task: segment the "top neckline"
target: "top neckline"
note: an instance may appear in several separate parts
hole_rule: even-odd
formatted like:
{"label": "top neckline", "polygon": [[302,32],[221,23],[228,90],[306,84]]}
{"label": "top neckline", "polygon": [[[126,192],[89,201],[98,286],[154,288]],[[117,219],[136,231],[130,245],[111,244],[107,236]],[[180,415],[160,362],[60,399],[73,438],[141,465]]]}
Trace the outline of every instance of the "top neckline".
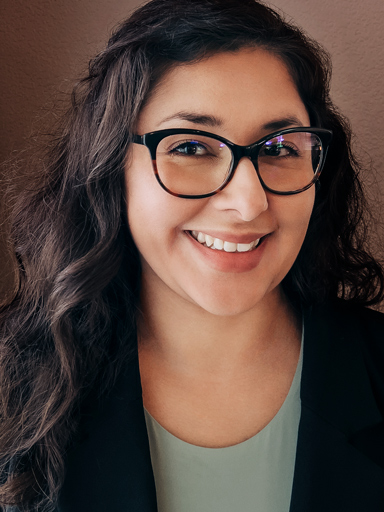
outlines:
{"label": "top neckline", "polygon": [[161,435],[167,438],[174,443],[183,445],[185,448],[190,447],[190,449],[199,450],[232,450],[239,446],[243,447],[257,438],[258,439],[267,435],[274,425],[285,413],[295,399],[300,399],[300,386],[302,369],[303,357],[304,327],[303,325],[299,358],[293,379],[289,390],[283,403],[275,415],[265,427],[250,438],[235,444],[219,448],[205,447],[187,442],[179,438],[167,430],[144,408],[144,412],[147,425],[151,424],[153,430],[157,430]]}

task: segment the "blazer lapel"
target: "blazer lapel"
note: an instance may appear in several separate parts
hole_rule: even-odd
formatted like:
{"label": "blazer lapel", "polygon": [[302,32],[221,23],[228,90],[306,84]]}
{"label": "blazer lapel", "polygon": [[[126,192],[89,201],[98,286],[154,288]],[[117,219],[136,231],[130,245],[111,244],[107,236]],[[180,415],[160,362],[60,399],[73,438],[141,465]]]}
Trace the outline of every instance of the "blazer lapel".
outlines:
{"label": "blazer lapel", "polygon": [[143,406],[137,353],[134,358],[114,389],[112,394],[92,417],[83,423],[81,439],[68,457],[67,472],[65,481],[59,497],[58,512],[104,512],[108,511],[157,512],[155,487],[152,469]]}
{"label": "blazer lapel", "polygon": [[362,341],[367,335],[360,322],[337,306],[326,306],[305,312],[304,354],[301,389],[302,411],[299,430],[295,470],[290,512],[332,512],[357,511],[382,512],[384,508],[384,424],[372,392],[372,388],[366,368]]}

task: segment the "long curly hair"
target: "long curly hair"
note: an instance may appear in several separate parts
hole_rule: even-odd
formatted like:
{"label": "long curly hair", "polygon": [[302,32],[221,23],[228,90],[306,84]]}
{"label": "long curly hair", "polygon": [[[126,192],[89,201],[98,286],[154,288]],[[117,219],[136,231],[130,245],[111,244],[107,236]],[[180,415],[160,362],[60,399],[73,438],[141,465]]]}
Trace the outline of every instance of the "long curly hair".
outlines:
{"label": "long curly hair", "polygon": [[137,118],[144,103],[166,72],[180,63],[193,62],[219,52],[234,52],[245,47],[260,47],[280,57],[288,68],[310,116],[311,124],[333,130],[333,140],[322,175],[307,235],[297,260],[282,284],[293,301],[309,304],[336,297],[365,305],[378,303],[383,297],[384,278],[382,268],[365,249],[367,230],[364,214],[366,207],[357,165],[350,148],[351,133],[347,123],[336,110],[329,97],[330,62],[328,54],[316,43],[265,5],[252,0],[152,0],[137,10],[113,34],[105,50],[90,62],[88,75],[77,84],[72,95],[72,103],[44,154],[10,180],[7,193],[10,216],[9,238],[14,256],[15,289],[0,308],[0,503],[2,507],[15,506],[24,511],[48,511],[53,509],[65,473],[65,453],[74,438],[84,402],[106,395],[124,364],[136,349],[135,328],[140,282],[140,265],[137,250],[128,230],[124,192],[124,165]]}

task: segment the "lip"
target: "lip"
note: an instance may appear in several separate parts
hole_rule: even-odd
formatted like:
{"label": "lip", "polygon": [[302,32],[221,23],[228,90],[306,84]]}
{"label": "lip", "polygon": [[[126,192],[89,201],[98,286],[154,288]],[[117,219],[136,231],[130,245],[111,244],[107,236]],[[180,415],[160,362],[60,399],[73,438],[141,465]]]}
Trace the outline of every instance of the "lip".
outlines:
{"label": "lip", "polygon": [[[202,230],[194,229],[194,231],[201,232],[212,237],[213,238],[217,238],[229,242],[238,244],[248,244],[256,240],[264,237],[270,233],[266,232],[262,233],[246,233],[242,234],[236,233],[236,234],[228,232],[220,231]],[[192,230],[191,230],[186,231],[189,235]]]}
{"label": "lip", "polygon": [[[258,247],[249,252],[233,253],[217,250],[213,250],[201,244],[193,238],[189,231],[185,231],[188,239],[194,248],[208,265],[218,271],[228,273],[236,273],[249,272],[258,266],[265,250],[265,249],[269,242],[270,234],[264,235],[265,237]],[[249,243],[254,240],[248,237],[245,242],[232,242],[235,243]],[[242,241],[241,235],[231,239],[232,240],[225,239],[226,241],[239,240],[239,237]],[[224,235],[221,232],[221,235],[215,238],[219,238]],[[204,232],[206,234],[211,234],[211,232]],[[256,235],[253,233],[252,237]]]}

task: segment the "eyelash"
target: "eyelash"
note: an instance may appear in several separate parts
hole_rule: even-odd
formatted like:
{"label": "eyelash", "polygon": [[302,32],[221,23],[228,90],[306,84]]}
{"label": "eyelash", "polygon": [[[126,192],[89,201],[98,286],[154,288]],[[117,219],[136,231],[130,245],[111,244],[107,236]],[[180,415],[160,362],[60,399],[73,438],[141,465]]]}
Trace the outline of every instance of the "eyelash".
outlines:
{"label": "eyelash", "polygon": [[[198,149],[202,148],[209,153],[209,149],[206,146],[199,142],[194,140],[187,140],[185,141],[180,141],[174,144],[168,149],[168,153],[171,154],[180,154],[178,155],[184,154],[179,150],[184,148],[186,149],[189,147],[200,148]],[[190,145],[193,141],[195,144],[188,146],[189,143]]]}
{"label": "eyelash", "polygon": [[280,143],[272,145],[268,147],[264,145],[262,149],[272,149],[276,148],[281,149],[286,149],[290,151],[290,155],[285,155],[279,158],[298,157],[300,156],[300,153],[298,149],[292,145],[291,145],[287,143],[283,145],[282,146]]}

